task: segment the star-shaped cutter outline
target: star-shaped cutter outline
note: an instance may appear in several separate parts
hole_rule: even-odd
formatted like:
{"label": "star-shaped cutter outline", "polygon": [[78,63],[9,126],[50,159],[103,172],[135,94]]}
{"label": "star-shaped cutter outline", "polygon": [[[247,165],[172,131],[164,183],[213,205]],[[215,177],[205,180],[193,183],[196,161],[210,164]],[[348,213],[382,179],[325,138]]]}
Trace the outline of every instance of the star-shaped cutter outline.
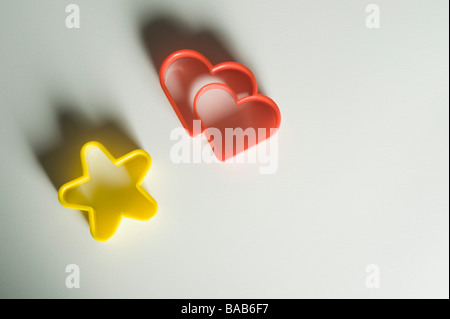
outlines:
{"label": "star-shaped cutter outline", "polygon": [[[137,157],[142,157],[146,160],[146,164],[137,180],[136,185],[137,190],[150,202],[153,204],[154,208],[152,212],[145,218],[133,217],[133,219],[144,221],[147,221],[156,215],[158,208],[157,202],[141,185],[152,164],[152,160],[149,154],[143,150],[137,149],[122,156],[116,159],[102,144],[96,141],[90,141],[83,145],[80,152],[81,158],[82,176],[66,183],[60,187],[58,194],[58,198],[60,202],[64,207],[88,212],[90,229],[91,234],[93,238],[99,241],[108,241],[112,236],[105,239],[96,235],[95,210],[93,207],[79,204],[68,203],[65,198],[66,192],[87,183],[91,180],[87,157],[87,153],[93,148],[99,148],[113,164],[117,167],[124,165]],[[119,225],[123,217],[121,213],[118,224]],[[117,231],[118,225],[114,231],[114,233]]]}

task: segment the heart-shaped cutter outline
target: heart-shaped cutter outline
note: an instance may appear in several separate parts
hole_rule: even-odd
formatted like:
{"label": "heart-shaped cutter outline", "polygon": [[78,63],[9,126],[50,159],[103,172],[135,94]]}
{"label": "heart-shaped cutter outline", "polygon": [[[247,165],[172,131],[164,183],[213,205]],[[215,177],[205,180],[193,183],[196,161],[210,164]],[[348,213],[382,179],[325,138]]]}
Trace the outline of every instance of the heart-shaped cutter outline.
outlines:
{"label": "heart-shaped cutter outline", "polygon": [[[212,76],[223,70],[233,70],[246,74],[250,80],[253,90],[251,96],[258,94],[258,88],[256,80],[252,72],[245,66],[236,62],[224,62],[213,66],[209,60],[202,54],[196,51],[187,49],[176,51],[171,54],[165,59],[160,68],[159,76],[160,84],[166,96],[180,121],[191,137],[201,134],[204,131],[203,126],[201,132],[195,132],[189,129],[189,125],[187,125],[186,121],[182,115],[180,110],[170,93],[165,83],[166,74],[169,68],[176,62],[182,59],[187,58],[196,59],[206,65]],[[194,118],[195,116],[195,112],[193,107]],[[217,83],[213,82],[206,85]]]}
{"label": "heart-shaped cutter outline", "polygon": [[[215,89],[219,89],[227,91],[234,100],[236,104],[236,108],[248,102],[255,101],[261,102],[271,107],[274,112],[275,120],[275,124],[273,128],[276,131],[269,130],[270,134],[262,139],[257,139],[256,144],[249,147],[245,147],[241,150],[233,151],[233,155],[229,156],[225,156],[228,154],[222,154],[222,158],[218,157],[216,152],[213,152],[219,160],[223,162],[247,150],[251,147],[257,146],[260,143],[272,137],[278,130],[280,126],[281,122],[281,113],[276,103],[270,98],[264,95],[258,93],[248,96],[239,99],[234,91],[228,86],[221,83],[212,83],[204,86],[199,90],[195,96],[194,101],[194,113],[197,119],[201,121],[202,132],[208,129],[202,120],[197,111],[197,103],[201,96],[208,91]],[[214,142],[207,134],[207,138],[212,148],[214,149]],[[223,145],[222,148],[223,151]]]}

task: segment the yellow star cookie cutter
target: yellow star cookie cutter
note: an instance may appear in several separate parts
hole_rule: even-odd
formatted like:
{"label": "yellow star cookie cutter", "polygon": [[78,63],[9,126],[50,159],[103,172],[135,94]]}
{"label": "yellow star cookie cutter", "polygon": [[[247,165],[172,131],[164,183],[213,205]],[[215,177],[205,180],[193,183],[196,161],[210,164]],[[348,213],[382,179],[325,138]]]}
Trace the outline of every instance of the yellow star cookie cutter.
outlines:
{"label": "yellow star cookie cutter", "polygon": [[[106,241],[114,235],[123,217],[144,221],[148,220],[156,214],[158,207],[156,202],[144,189],[141,184],[151,165],[151,157],[147,152],[137,149],[117,159],[99,142],[92,141],[85,144],[81,150],[82,176],[61,186],[58,192],[59,201],[64,207],[88,212],[90,231],[93,238],[99,241]],[[108,174],[104,175],[107,179],[114,175],[114,183],[98,183],[98,177],[96,183],[92,180],[92,176],[99,173],[90,170],[88,155],[94,149],[100,150],[105,156],[110,161],[101,167],[108,166],[110,163],[114,174]]]}

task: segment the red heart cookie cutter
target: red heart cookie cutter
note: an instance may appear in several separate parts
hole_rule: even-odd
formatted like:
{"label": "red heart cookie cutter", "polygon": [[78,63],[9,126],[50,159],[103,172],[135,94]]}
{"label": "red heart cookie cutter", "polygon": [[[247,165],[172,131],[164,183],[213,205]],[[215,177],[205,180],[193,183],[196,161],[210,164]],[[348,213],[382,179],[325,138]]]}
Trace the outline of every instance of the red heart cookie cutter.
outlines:
{"label": "red heart cookie cutter", "polygon": [[233,90],[229,87],[223,84],[217,83],[212,83],[201,88],[194,99],[194,112],[196,116],[201,122],[202,130],[205,134],[213,150],[215,155],[219,160],[224,161],[269,138],[277,132],[281,121],[281,115],[278,107],[274,101],[268,97],[260,94],[255,94],[239,99]]}
{"label": "red heart cookie cutter", "polygon": [[222,83],[227,85],[240,97],[257,94],[258,90],[256,80],[253,74],[247,67],[235,62],[225,62],[213,66],[207,58],[198,52],[191,50],[181,50],[173,53],[165,59],[161,66],[159,74],[160,83],[163,90],[181,123],[192,137],[201,133],[194,130],[193,123],[196,118],[193,108],[193,101],[196,94],[200,88],[207,84],[214,83]]}
{"label": "red heart cookie cutter", "polygon": [[[259,94],[255,77],[251,71],[245,66],[235,62],[225,62],[213,66],[205,56],[193,50],[179,50],[168,56],[161,66],[159,76],[161,86],[170,103],[182,124],[191,137],[205,132],[217,158],[222,162],[269,138],[276,133],[280,125],[281,117],[279,109],[275,102],[266,96]],[[196,130],[194,124],[196,120],[201,120],[201,130]]]}

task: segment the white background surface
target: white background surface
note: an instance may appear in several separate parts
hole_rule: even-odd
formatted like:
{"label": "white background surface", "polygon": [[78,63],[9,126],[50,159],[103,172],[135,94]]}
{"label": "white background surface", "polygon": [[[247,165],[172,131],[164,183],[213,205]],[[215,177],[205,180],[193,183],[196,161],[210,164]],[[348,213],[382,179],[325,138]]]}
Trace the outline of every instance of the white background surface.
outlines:
{"label": "white background surface", "polygon": [[[366,29],[365,22],[367,1],[44,1],[0,1],[0,297],[46,297],[247,298],[350,298],[449,297],[448,166],[448,1],[376,1],[381,9],[381,29]],[[279,134],[279,169],[275,175],[260,175],[256,164],[225,165],[209,164],[173,164],[170,159],[170,132],[180,124],[158,84],[157,72],[141,39],[141,27],[162,15],[167,15],[193,33],[209,29],[237,61],[253,70],[260,86],[279,105],[283,120]],[[115,121],[137,145],[150,153],[154,163],[144,185],[159,204],[158,216],[147,222],[124,220],[115,236],[107,244],[94,241],[82,213],[61,207],[55,187],[40,162],[40,155],[64,143],[58,117],[61,100],[65,110],[83,116],[95,125],[109,119]],[[71,31],[65,27],[65,6],[71,2],[81,6],[81,29]],[[65,266],[74,263],[81,267],[81,289],[66,289]],[[381,289],[366,289],[366,265],[378,264],[381,271]]]}

